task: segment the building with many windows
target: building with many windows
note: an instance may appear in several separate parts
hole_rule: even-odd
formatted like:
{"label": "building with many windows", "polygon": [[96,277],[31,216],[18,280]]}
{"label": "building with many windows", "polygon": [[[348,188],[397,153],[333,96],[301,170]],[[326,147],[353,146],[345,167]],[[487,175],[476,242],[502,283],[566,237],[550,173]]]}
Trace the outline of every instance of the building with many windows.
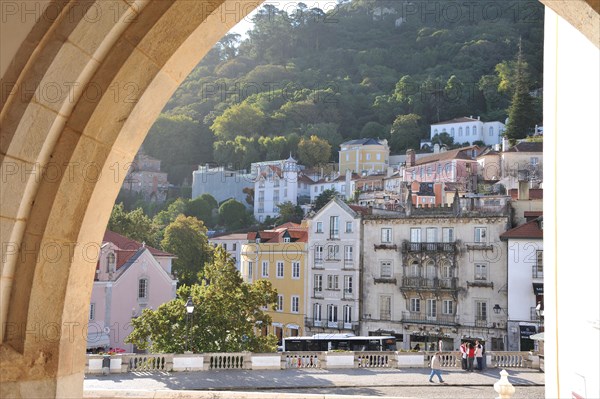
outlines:
{"label": "building with many windows", "polygon": [[529,337],[537,332],[542,326],[543,296],[544,292],[543,277],[544,273],[543,262],[543,218],[540,216],[521,225],[507,231],[499,237],[507,243],[508,251],[507,261],[508,277],[508,306],[505,310],[508,318],[508,350],[521,351],[534,350],[534,342]]}
{"label": "building with many windows", "polygon": [[365,209],[358,207],[349,206],[336,197],[315,214],[308,218],[308,272],[306,300],[307,298],[305,323],[307,335],[319,333],[358,333],[360,294],[360,258],[361,214]]}
{"label": "building with many windows", "polygon": [[248,233],[246,243],[241,246],[241,273],[244,281],[251,282],[261,279],[269,280],[278,293],[277,307],[275,311],[268,310],[268,314],[272,317],[272,326],[263,326],[263,334],[274,333],[281,344],[284,337],[303,335],[305,308],[306,255],[307,249],[307,229],[298,224],[287,223],[273,229]]}
{"label": "building with many windows", "polygon": [[471,117],[462,117],[436,123],[431,125],[430,130],[430,137],[432,140],[435,135],[446,133],[453,138],[455,143],[467,143],[472,144],[477,141],[481,141],[486,145],[494,145],[500,143],[502,134],[506,129],[505,125],[499,121],[486,122],[482,122],[479,117],[475,118]]}
{"label": "building with many windows", "polygon": [[243,244],[247,243],[248,239],[246,233],[236,233],[232,234],[228,234],[215,236],[208,238],[208,243],[215,247],[220,245],[229,255],[235,262],[236,268],[238,271],[240,270],[241,248]]}
{"label": "building with many windows", "polygon": [[175,298],[177,279],[171,274],[171,265],[175,255],[161,251],[107,230],[104,236],[98,260],[91,298],[87,348],[121,348],[133,353],[134,347],[130,344],[125,344],[124,341],[131,331],[131,319],[139,316],[145,308],[155,308]]}
{"label": "building with many windows", "polygon": [[380,173],[385,172],[389,164],[389,154],[390,150],[388,145],[387,140],[382,140],[370,138],[365,138],[348,141],[340,144],[339,159],[339,169],[340,173],[345,173],[349,170],[355,173],[363,174]]}
{"label": "building with many windows", "polygon": [[446,350],[457,349],[462,339],[480,339],[487,343],[487,348],[499,350],[505,348],[506,332],[506,314],[496,314],[491,310],[496,304],[506,310],[507,297],[506,245],[499,237],[508,228],[510,221],[510,209],[507,197],[491,203],[479,198],[459,198],[455,196],[452,206],[437,208],[415,208],[408,202],[405,212],[378,214],[375,209],[373,215],[363,217],[363,253],[361,334],[392,334],[398,338],[399,347],[405,349],[414,348],[418,343],[420,348],[428,348],[441,339]]}

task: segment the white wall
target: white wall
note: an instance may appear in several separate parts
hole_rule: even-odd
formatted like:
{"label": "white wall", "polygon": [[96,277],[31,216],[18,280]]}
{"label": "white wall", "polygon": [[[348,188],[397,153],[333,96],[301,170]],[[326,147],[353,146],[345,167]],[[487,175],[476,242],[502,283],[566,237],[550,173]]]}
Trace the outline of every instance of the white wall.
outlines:
{"label": "white wall", "polygon": [[524,321],[530,321],[530,308],[536,306],[536,298],[533,289],[532,269],[536,261],[536,250],[543,250],[543,241],[538,239],[521,239],[517,240],[508,240],[508,312],[509,320]]}
{"label": "white wall", "polygon": [[[544,189],[550,194],[544,198],[545,232],[545,309],[546,397],[572,398],[572,391],[587,398],[600,398],[600,334],[599,325],[600,303],[600,264],[598,246],[600,238],[598,221],[600,217],[598,199],[598,173],[600,166],[598,155],[600,126],[598,112],[600,108],[599,50],[578,31],[546,7],[545,22],[544,76],[544,153],[550,160],[544,164]],[[582,189],[591,201],[580,207],[573,207],[573,192],[570,188]],[[573,139],[579,131],[582,137]]]}

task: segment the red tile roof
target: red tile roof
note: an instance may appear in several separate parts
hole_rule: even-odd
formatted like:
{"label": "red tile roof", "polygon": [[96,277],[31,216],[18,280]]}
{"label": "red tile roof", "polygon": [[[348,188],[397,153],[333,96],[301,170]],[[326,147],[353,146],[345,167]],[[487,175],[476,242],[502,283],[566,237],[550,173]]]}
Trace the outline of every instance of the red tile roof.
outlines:
{"label": "red tile roof", "polygon": [[[543,189],[529,189],[529,200],[539,200],[543,199]],[[510,195],[513,200],[517,200],[518,198],[518,189],[510,189],[509,192]]]}
{"label": "red tile roof", "polygon": [[283,243],[286,231],[290,237],[292,242],[307,242],[308,236],[307,228],[303,227],[299,224],[288,222],[279,226],[278,226],[271,230],[265,230],[257,232],[249,232],[247,236],[249,241],[255,241],[257,234],[259,235],[262,243]]}
{"label": "red tile roof", "polygon": [[480,147],[475,145],[474,146],[470,146],[442,152],[422,157],[416,160],[414,166],[418,166],[434,162],[456,159],[473,160],[474,158],[467,154],[467,151],[475,149],[477,154],[480,150]]}
{"label": "red tile roof", "polygon": [[[114,232],[109,230],[106,230],[104,235],[103,242],[111,242],[121,250],[130,251],[135,252],[143,246],[143,244]],[[150,252],[153,256],[168,257],[176,257],[175,255],[157,249],[146,245]]]}
{"label": "red tile roof", "polygon": [[543,230],[540,228],[541,224],[541,217],[509,230],[504,233],[500,235],[500,239],[504,240],[511,239],[543,239]]}
{"label": "red tile roof", "polygon": [[481,120],[467,117],[458,117],[460,118],[456,118],[449,120],[440,122],[432,124],[431,123],[432,126],[439,125],[457,123],[472,122],[476,122]]}

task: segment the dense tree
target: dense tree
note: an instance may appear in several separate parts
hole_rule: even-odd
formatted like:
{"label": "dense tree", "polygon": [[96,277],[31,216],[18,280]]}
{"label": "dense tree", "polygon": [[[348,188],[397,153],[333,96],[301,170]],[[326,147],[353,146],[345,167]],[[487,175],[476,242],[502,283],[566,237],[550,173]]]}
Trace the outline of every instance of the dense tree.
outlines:
{"label": "dense tree", "polygon": [[396,153],[405,151],[408,149],[416,149],[420,148],[420,140],[424,137],[423,130],[419,125],[420,117],[415,114],[409,114],[407,115],[399,115],[394,122],[391,129],[390,144],[391,150]]}
{"label": "dense tree", "polygon": [[326,163],[329,161],[331,154],[331,145],[326,141],[321,139],[314,135],[309,138],[311,139],[302,138],[298,146],[298,155],[300,163],[309,167],[310,167]]}
{"label": "dense tree", "polygon": [[249,137],[261,133],[264,124],[265,114],[256,106],[244,102],[234,105],[229,108],[221,115],[216,118],[211,126],[211,129],[219,140],[232,140],[239,136]]}
{"label": "dense tree", "polygon": [[[250,284],[244,283],[233,261],[225,251],[219,248],[215,252],[214,260],[205,266],[201,284],[180,287],[177,292],[177,298],[159,306],[156,310],[145,309],[141,316],[132,320],[133,332],[126,338],[126,342],[135,344],[140,349],[148,349],[153,353],[183,353],[186,349],[196,353],[201,352],[238,352],[242,351],[263,352],[275,352],[277,339],[274,335],[263,336],[257,333],[262,325],[271,325],[272,319],[263,309],[264,305],[273,310],[276,306],[277,292],[267,280],[258,280]],[[190,296],[195,307],[190,323],[186,318],[186,303]]]}
{"label": "dense tree", "polygon": [[530,94],[528,81],[527,66],[523,58],[522,50],[520,46],[517,58],[515,84],[511,104],[508,111],[509,120],[506,129],[505,135],[513,145],[519,139],[525,138],[535,125],[533,100]]}
{"label": "dense tree", "polygon": [[174,221],[166,227],[161,245],[165,251],[175,254],[178,258],[173,261],[173,269],[177,274],[180,283],[190,285],[198,282],[199,274],[211,259],[212,251],[206,236],[207,230],[203,222],[193,217],[187,217],[183,215],[179,215]]}
{"label": "dense tree", "polygon": [[164,228],[175,220],[179,215],[184,214],[187,206],[187,201],[181,198],[178,198],[170,204],[167,208],[159,212],[153,219],[154,223],[161,228]]}
{"label": "dense tree", "polygon": [[221,204],[218,211],[220,224],[228,230],[234,230],[249,226],[252,224],[252,216],[243,204],[233,199],[229,199]]}
{"label": "dense tree", "polygon": [[215,223],[214,216],[218,207],[217,201],[209,194],[204,194],[192,200],[191,200],[186,204],[185,213],[186,216],[192,216],[202,221],[206,226],[210,228],[214,227]]}
{"label": "dense tree", "polygon": [[149,217],[145,215],[142,209],[138,208],[130,212],[126,212],[122,203],[114,205],[108,224],[107,229],[139,242],[144,242],[151,246],[157,246],[156,235],[158,230]]}
{"label": "dense tree", "polygon": [[279,216],[276,221],[276,224],[279,225],[289,222],[300,223],[304,215],[302,208],[298,205],[294,205],[292,202],[288,201],[277,205],[279,209]]}

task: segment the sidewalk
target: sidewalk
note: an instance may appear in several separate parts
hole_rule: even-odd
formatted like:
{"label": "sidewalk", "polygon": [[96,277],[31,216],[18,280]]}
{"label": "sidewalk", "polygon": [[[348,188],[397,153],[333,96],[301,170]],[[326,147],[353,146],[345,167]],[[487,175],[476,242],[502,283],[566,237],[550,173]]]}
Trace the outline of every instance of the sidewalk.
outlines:
{"label": "sidewalk", "polygon": [[[434,376],[435,384],[428,383],[429,369],[419,368],[417,369],[349,369],[345,370],[291,369],[276,371],[230,370],[220,370],[196,372],[156,373],[131,373],[102,376],[90,375],[85,377],[84,388],[87,397],[125,397],[121,395],[109,395],[110,391],[128,392],[127,397],[174,397],[164,391],[172,391],[210,391],[211,396],[201,396],[197,395],[187,396],[180,392],[177,397],[211,398],[232,397],[241,398],[292,397],[313,398],[336,397],[332,395],[289,394],[274,396],[260,391],[277,389],[284,393],[288,390],[302,388],[393,387],[440,386]],[[460,386],[464,387],[491,386],[498,381],[501,369],[491,368],[481,373],[475,372],[468,373],[461,370],[443,370],[443,376],[447,386]],[[528,369],[508,369],[510,382],[515,386],[543,386],[545,373]],[[228,391],[232,395],[235,390],[235,395],[231,396],[216,395],[217,391]],[[136,391],[140,396],[132,396]],[[247,392],[242,397],[239,392]]]}

